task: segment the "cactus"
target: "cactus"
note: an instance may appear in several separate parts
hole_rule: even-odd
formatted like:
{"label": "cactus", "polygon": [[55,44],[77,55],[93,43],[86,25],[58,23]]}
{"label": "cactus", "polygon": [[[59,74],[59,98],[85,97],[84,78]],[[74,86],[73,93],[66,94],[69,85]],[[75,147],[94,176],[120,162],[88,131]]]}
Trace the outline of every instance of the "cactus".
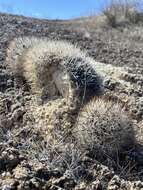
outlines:
{"label": "cactus", "polygon": [[86,97],[100,94],[102,90],[102,80],[90,62],[90,58],[78,48],[71,44],[67,42],[63,41],[54,41],[45,38],[27,37],[20,38],[20,37],[13,40],[10,44],[7,53],[7,64],[11,69],[13,73],[17,76],[19,75],[24,77],[28,83],[31,88],[32,92],[42,98],[46,96],[53,98],[55,96],[61,96],[66,99],[72,101],[75,97],[79,99],[86,99]]}
{"label": "cactus", "polygon": [[135,144],[135,140],[134,133],[133,124],[121,107],[117,104],[114,104],[114,103],[110,101],[106,101],[102,99],[97,99],[97,101],[94,97],[93,101],[92,99],[88,104],[83,107],[79,113],[73,132],[79,148],[85,152],[85,150],[89,151],[92,154],[99,158],[103,158],[103,156],[106,156],[113,157],[128,150],[134,146]]}

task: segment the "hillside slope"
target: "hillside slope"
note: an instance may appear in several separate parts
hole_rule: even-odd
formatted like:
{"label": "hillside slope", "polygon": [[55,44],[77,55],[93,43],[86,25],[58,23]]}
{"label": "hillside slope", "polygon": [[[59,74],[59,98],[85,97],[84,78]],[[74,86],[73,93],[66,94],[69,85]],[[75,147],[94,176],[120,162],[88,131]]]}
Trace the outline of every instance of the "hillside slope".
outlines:
{"label": "hillside slope", "polygon": [[[106,26],[102,27],[96,26],[96,23],[84,19],[78,20],[63,21],[57,20],[43,20],[5,14],[0,14],[0,120],[0,189],[17,189],[26,190],[31,189],[35,190],[48,189],[53,190],[60,189],[111,189],[143,189],[143,149],[141,145],[135,150],[131,151],[128,158],[124,158],[113,166],[110,158],[103,162],[97,161],[86,155],[80,160],[81,156],[76,148],[74,150],[72,142],[65,144],[61,139],[63,130],[59,132],[58,125],[63,126],[71,127],[73,121],[76,117],[74,111],[67,108],[64,102],[57,100],[50,102],[43,106],[37,106],[36,103],[31,101],[32,97],[24,84],[19,85],[13,75],[8,69],[5,61],[7,48],[9,43],[14,37],[25,36],[30,36],[45,37],[49,39],[59,40],[66,40],[78,46],[82,49],[87,51],[88,55],[92,57],[97,61],[116,66],[124,67],[127,72],[123,77],[123,83],[113,80],[107,77],[104,82],[105,92],[105,99],[120,103],[128,112],[131,119],[139,129],[137,135],[137,139],[143,143],[143,47],[143,25],[129,25],[114,29]],[[47,122],[49,126],[56,126],[53,135],[57,135],[58,141],[50,144],[51,140],[48,134],[53,132],[52,127],[47,133]],[[71,159],[69,164],[65,161],[68,157]],[[58,152],[65,150],[61,157]],[[124,81],[132,85],[128,88]],[[52,152],[53,159],[48,156]],[[71,133],[66,131],[66,135]],[[48,143],[45,142],[45,136]],[[69,119],[70,114],[73,116]]]}

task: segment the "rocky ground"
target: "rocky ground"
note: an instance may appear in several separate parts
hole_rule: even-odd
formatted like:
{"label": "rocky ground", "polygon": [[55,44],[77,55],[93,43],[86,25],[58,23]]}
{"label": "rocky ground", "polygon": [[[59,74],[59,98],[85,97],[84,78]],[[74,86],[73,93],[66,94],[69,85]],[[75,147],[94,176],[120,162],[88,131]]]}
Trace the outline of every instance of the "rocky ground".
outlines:
{"label": "rocky ground", "polygon": [[[143,25],[129,25],[125,27],[119,27],[115,29],[107,27],[97,27],[95,23],[84,22],[84,19],[80,21],[57,21],[59,20],[52,21],[35,19],[15,16],[4,14],[0,14],[0,189],[5,190],[37,190],[48,189],[52,190],[61,189],[73,189],[80,190],[105,189],[114,190],[121,189],[125,190],[134,189],[138,190],[143,189],[143,149],[141,145],[143,142],[143,46]],[[33,103],[30,93],[26,90],[25,86],[19,86],[16,82],[14,77],[7,68],[5,63],[6,51],[9,41],[15,37],[24,35],[33,36],[43,36],[52,39],[61,39],[69,41],[77,45],[88,52],[95,60],[108,64],[125,67],[129,74],[123,76],[124,80],[131,83],[131,87],[127,88],[116,81],[113,81],[107,78],[104,82],[106,90],[106,97],[122,104],[126,109],[137,128],[137,138],[140,144],[136,149],[131,151],[126,158],[113,167],[110,160],[101,163],[101,162],[86,155],[80,155],[73,142],[69,141],[65,144],[62,139],[64,134],[65,136],[69,135],[70,131],[62,129],[61,126],[66,126],[66,128],[70,128],[72,122],[68,120],[72,110],[68,109],[63,101],[55,101],[47,103],[45,106],[38,106]],[[45,110],[51,110],[45,117]],[[49,136],[49,130],[52,135],[52,140]],[[58,138],[58,142],[53,141]],[[47,122],[49,127],[47,131]]]}

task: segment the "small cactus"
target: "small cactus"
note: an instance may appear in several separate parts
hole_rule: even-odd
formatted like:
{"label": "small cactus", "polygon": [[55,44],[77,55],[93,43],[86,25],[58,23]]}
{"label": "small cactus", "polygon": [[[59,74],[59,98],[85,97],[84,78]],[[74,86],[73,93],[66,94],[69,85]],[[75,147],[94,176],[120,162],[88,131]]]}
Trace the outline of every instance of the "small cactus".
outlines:
{"label": "small cactus", "polygon": [[131,121],[123,110],[118,104],[114,104],[113,102],[99,99],[98,100],[94,99],[93,99],[86,105],[85,105],[79,113],[75,127],[73,131],[73,133],[77,142],[77,144],[81,150],[85,151],[86,150],[88,151],[95,156],[101,158],[108,155],[108,156],[113,157],[118,154],[130,149],[130,148],[134,146],[135,142],[134,134],[133,125]]}

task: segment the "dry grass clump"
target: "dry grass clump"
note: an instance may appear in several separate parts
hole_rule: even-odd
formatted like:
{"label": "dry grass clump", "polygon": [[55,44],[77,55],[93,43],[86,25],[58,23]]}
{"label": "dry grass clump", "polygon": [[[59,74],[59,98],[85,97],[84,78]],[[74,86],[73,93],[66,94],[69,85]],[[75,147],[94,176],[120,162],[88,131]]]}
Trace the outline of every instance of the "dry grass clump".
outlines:
{"label": "dry grass clump", "polygon": [[141,21],[143,21],[143,17],[142,13],[140,13],[137,7],[139,6],[137,5],[141,3],[141,2],[137,0],[111,0],[108,5],[104,10],[103,12],[106,17],[108,25],[112,27],[115,27],[122,24],[127,23],[136,24]]}
{"label": "dry grass clump", "polygon": [[102,159],[104,157],[102,156],[116,158],[119,154],[129,150],[135,145],[134,131],[132,122],[131,121],[127,116],[125,112],[121,109],[119,105],[109,101],[105,101],[100,99],[98,100],[93,99],[86,105],[85,105],[79,113],[75,127],[74,131],[74,135],[76,139],[77,143],[77,144],[81,150],[85,151],[86,150],[94,156],[98,158],[98,159]]}
{"label": "dry grass clump", "polygon": [[67,135],[65,131],[60,128],[62,127],[58,126],[57,125],[50,133],[47,137],[43,137],[43,135],[39,129],[37,129],[33,128],[32,132],[30,134],[22,144],[21,142],[20,152],[28,158],[28,160],[35,162],[39,162],[46,163],[44,164],[54,171],[54,169],[58,170],[63,173],[67,173],[70,176],[76,181],[80,179],[82,177],[80,173],[82,167],[83,167],[80,162],[82,157],[82,155],[80,151],[72,141]]}
{"label": "dry grass clump", "polygon": [[7,62],[14,74],[18,76],[23,76],[31,87],[33,93],[39,95],[42,99],[56,96],[58,97],[60,96],[64,98],[72,100],[76,96],[84,98],[88,95],[92,94],[97,95],[101,90],[102,83],[101,79],[87,57],[88,56],[78,48],[73,45],[63,41],[51,41],[46,38],[26,37],[14,39],[10,44],[7,54]]}

